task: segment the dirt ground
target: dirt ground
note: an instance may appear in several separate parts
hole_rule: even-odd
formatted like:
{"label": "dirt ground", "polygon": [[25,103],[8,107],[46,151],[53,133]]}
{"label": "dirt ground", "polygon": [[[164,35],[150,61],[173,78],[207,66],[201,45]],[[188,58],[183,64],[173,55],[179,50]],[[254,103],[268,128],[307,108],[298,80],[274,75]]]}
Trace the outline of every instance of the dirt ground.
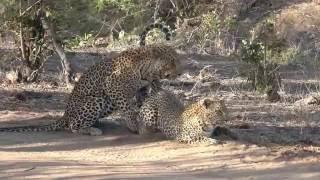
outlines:
{"label": "dirt ground", "polygon": [[[320,179],[320,154],[319,106],[313,105],[298,105],[296,101],[318,91],[320,73],[312,68],[304,69],[299,66],[284,66],[280,68],[283,79],[282,98],[281,102],[273,103],[268,102],[263,95],[253,92],[243,78],[239,78],[238,73],[239,62],[214,56],[185,56],[187,68],[186,73],[175,83],[164,83],[165,87],[173,91],[183,99],[187,101],[199,96],[215,96],[224,99],[230,111],[230,122],[226,125],[237,134],[238,140],[223,139],[224,144],[214,145],[203,145],[199,144],[191,145],[181,144],[165,139],[157,134],[147,137],[132,134],[113,121],[117,116],[102,120],[104,135],[95,137],[77,135],[67,132],[0,133],[0,179],[169,179],[273,179]],[[0,127],[46,124],[62,115],[66,99],[70,90],[45,81],[38,84],[28,85],[13,85],[2,83],[0,89]],[[91,54],[85,53],[74,53],[71,59],[82,71],[99,58]],[[48,76],[59,76],[55,72],[59,70],[53,58],[47,63],[46,72]],[[198,74],[203,67],[209,68],[205,76]]]}

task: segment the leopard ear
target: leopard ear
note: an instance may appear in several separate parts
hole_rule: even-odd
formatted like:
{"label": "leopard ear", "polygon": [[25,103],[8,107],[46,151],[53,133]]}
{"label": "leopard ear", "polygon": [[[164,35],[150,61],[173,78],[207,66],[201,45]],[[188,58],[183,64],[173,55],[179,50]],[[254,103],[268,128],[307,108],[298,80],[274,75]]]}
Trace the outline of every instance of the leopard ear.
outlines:
{"label": "leopard ear", "polygon": [[202,101],[202,105],[203,104],[205,108],[209,108],[209,106],[214,102],[209,99],[205,99]]}

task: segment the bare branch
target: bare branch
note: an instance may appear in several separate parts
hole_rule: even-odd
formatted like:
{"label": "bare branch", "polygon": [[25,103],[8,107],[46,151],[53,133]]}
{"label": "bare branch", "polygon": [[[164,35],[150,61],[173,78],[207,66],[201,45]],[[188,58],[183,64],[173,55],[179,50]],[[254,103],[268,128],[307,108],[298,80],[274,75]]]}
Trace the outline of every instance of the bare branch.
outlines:
{"label": "bare branch", "polygon": [[153,17],[155,23],[157,20],[157,18],[160,7],[160,4],[161,0],[157,0],[155,9]]}
{"label": "bare branch", "polygon": [[[25,11],[21,13],[21,11],[19,17],[22,17],[23,16],[28,12],[36,5],[41,3],[42,1],[43,0],[39,0],[37,1],[26,9]],[[20,3],[21,5],[21,0]]]}
{"label": "bare branch", "polygon": [[[22,22],[19,22],[19,27],[20,43],[21,55],[23,60],[26,60],[26,54],[24,41],[23,32],[23,27]],[[19,7],[20,17],[22,13],[22,0],[20,0],[19,5]]]}
{"label": "bare branch", "polygon": [[171,0],[170,1],[171,3],[174,8],[176,8],[176,4]]}

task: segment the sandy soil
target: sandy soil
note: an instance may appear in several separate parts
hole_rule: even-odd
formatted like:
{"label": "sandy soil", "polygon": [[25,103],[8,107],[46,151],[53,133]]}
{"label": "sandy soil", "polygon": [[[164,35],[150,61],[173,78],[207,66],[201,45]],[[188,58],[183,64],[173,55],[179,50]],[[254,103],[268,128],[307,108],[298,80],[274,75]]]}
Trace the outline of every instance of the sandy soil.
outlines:
{"label": "sandy soil", "polygon": [[[317,90],[319,81],[311,77],[316,77],[315,71],[307,76],[305,72],[301,75],[300,70],[295,67],[286,67],[281,70],[284,78],[284,86],[282,94],[283,100],[277,103],[269,103],[260,95],[252,91],[243,80],[237,77],[238,62],[206,56],[207,57],[190,57],[187,62],[192,63],[195,59],[198,63],[188,64],[189,70],[179,81],[189,81],[184,85],[174,86],[164,85],[169,89],[173,90],[186,101],[194,96],[217,96],[225,99],[231,114],[229,126],[238,136],[238,140],[224,140],[224,144],[214,145],[186,145],[167,140],[157,134],[147,137],[131,134],[126,129],[107,119],[103,120],[104,134],[98,137],[82,136],[66,132],[1,133],[0,140],[0,179],[166,179],[287,179],[320,179],[319,118],[319,107],[313,106],[298,106],[293,103],[296,99],[304,97],[306,92],[310,93]],[[61,116],[65,103],[65,99],[70,91],[61,87],[49,86],[47,82],[36,85],[12,85],[2,84],[0,88],[0,127],[6,127],[30,124],[45,124]],[[196,81],[200,69],[210,64],[214,68],[210,72],[219,82],[214,85],[203,83],[196,87],[188,84]],[[33,92],[22,98],[16,95],[21,92]],[[238,128],[245,123],[247,128]]]}
{"label": "sandy soil", "polygon": [[65,132],[36,133],[10,133],[2,134],[0,138],[0,179],[57,179],[61,178],[76,179],[165,179],[169,178],[178,179],[293,179],[319,179],[320,175],[319,155],[317,150],[310,147],[259,146],[252,144],[236,142],[227,142],[221,145],[210,146],[202,145],[186,145],[164,140],[160,137],[142,137],[131,134],[121,127],[113,127],[106,130],[104,136],[98,137],[80,136]]}

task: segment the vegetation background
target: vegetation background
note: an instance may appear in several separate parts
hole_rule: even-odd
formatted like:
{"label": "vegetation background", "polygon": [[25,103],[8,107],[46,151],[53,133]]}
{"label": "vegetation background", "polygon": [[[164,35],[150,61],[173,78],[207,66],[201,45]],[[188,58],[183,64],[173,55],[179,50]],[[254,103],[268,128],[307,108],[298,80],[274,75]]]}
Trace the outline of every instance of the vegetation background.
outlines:
{"label": "vegetation background", "polygon": [[[274,0],[263,1],[259,0],[168,0],[124,0],[120,1],[110,0],[61,0],[57,1],[17,0],[2,0],[0,4],[1,24],[0,30],[3,49],[11,48],[21,50],[16,55],[15,59],[19,59],[31,69],[27,74],[25,68],[19,70],[23,72],[24,80],[16,79],[20,81],[35,81],[38,75],[31,74],[42,68],[42,64],[53,52],[43,48],[52,44],[49,39],[45,40],[46,34],[34,41],[35,37],[28,35],[37,32],[41,34],[41,28],[37,30],[37,26],[41,27],[41,22],[36,22],[40,8],[52,26],[55,35],[54,39],[62,46],[64,51],[71,52],[90,47],[103,47],[109,50],[125,48],[138,45],[139,35],[147,25],[156,22],[166,23],[174,33],[174,37],[169,43],[188,53],[208,54],[235,57],[249,63],[255,62],[254,71],[258,71],[257,61],[266,69],[266,63],[286,64],[307,65],[311,67],[319,66],[319,5],[317,1],[308,0],[293,0],[289,1],[283,0],[278,1]],[[162,42],[166,41],[163,34],[157,29],[148,35],[147,43]],[[68,61],[61,58],[64,69],[66,83],[72,82],[75,77],[72,73],[72,67],[69,68]],[[21,37],[24,37],[24,46],[32,46],[28,55],[22,52]],[[265,82],[258,85],[254,83],[257,89],[268,91],[269,84]],[[1,62],[8,65],[7,57],[2,55]],[[39,45],[42,57],[34,54]],[[255,81],[250,73],[244,73],[250,80]],[[10,62],[13,57],[9,57]]]}

